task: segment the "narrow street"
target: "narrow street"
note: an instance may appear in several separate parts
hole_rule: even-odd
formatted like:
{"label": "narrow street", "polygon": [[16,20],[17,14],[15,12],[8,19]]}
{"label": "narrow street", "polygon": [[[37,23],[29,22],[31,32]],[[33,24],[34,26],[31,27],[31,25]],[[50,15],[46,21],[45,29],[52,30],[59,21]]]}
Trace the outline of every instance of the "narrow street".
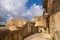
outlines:
{"label": "narrow street", "polygon": [[[37,33],[30,36],[29,37],[25,38],[25,40],[47,40],[46,38],[50,38],[49,34],[45,34],[45,33]],[[49,39],[48,40],[49,40]]]}

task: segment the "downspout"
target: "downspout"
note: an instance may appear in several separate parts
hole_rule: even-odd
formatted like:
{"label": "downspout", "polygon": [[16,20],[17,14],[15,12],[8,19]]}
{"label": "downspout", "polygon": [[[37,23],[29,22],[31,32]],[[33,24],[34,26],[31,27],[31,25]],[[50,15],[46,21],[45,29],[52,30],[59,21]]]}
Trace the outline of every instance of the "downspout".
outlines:
{"label": "downspout", "polygon": [[53,24],[54,28],[54,34],[55,40],[59,40],[57,38],[57,33],[55,32],[57,32],[56,28],[55,17],[55,12],[54,11],[56,10],[54,5],[55,3],[55,1],[53,0],[52,9],[53,12],[52,13]]}
{"label": "downspout", "polygon": [[54,32],[54,34],[55,40],[59,40],[57,38],[57,33],[55,32],[57,32],[56,28],[55,19],[55,14],[52,15],[53,20]]}

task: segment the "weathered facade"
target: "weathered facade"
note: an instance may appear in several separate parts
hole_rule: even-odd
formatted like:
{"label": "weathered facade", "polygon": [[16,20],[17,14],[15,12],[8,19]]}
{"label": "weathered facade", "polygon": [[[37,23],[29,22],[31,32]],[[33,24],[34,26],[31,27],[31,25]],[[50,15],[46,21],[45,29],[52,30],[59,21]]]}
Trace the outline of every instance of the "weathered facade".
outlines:
{"label": "weathered facade", "polygon": [[[59,3],[60,5],[60,0],[47,0],[45,1],[43,0],[43,8],[45,9],[44,12],[44,18],[45,16],[45,14],[48,13],[49,15],[45,18],[48,19],[47,21],[46,19],[47,23],[50,23],[48,24],[49,30],[49,32],[53,38],[54,35],[56,38],[56,40],[60,40],[60,7]],[[45,3],[47,4],[44,4]]]}

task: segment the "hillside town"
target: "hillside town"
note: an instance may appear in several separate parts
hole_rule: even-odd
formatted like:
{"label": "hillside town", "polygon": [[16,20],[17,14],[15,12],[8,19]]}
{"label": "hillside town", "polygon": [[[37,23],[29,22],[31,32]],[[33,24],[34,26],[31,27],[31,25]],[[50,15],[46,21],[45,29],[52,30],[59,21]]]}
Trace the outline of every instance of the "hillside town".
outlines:
{"label": "hillside town", "polygon": [[44,10],[43,11],[43,15],[41,16],[39,15],[35,16],[31,19],[30,20],[32,21],[28,21],[20,18],[13,18],[6,21],[6,23],[2,24],[4,23],[0,24],[0,40],[60,40],[60,4],[59,6],[60,0],[42,0],[42,6]]}

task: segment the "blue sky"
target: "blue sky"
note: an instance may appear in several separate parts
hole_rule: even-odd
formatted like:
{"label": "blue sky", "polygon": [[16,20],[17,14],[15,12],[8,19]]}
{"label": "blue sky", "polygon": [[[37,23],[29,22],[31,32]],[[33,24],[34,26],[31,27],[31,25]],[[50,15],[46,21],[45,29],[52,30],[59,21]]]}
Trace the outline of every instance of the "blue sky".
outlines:
{"label": "blue sky", "polygon": [[28,2],[26,4],[27,9],[29,9],[35,2],[36,5],[40,5],[41,7],[42,3],[42,0],[28,0]]}
{"label": "blue sky", "polygon": [[1,17],[0,21],[1,19],[6,20],[17,17],[17,18],[21,18],[24,19],[29,20],[33,17],[38,15],[42,15],[43,13],[42,4],[42,0],[0,0],[0,19]]}

